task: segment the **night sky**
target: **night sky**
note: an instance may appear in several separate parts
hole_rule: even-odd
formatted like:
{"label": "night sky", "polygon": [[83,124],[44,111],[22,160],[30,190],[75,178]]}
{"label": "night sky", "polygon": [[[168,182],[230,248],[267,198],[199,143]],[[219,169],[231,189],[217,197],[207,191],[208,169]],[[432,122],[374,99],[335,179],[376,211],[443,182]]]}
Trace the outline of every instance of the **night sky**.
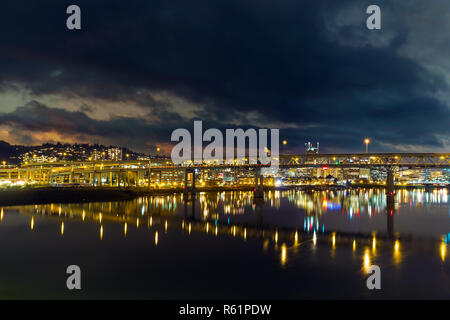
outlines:
{"label": "night sky", "polygon": [[[82,142],[122,145],[148,154],[158,145],[168,151],[171,132],[177,128],[193,129],[193,120],[204,120],[204,128],[280,128],[280,138],[289,141],[280,151],[303,153],[305,141],[320,142],[322,152],[365,152],[364,138],[371,137],[370,151],[421,151],[450,152],[450,2],[446,0],[359,1],[333,0],[304,1],[300,0],[208,0],[82,1],[44,0],[40,1],[6,0],[0,3],[0,139],[15,144],[38,144],[46,142]],[[71,4],[80,5],[82,12],[82,30],[69,31],[66,27],[66,7]],[[382,30],[366,29],[366,7],[374,3],[381,7]]]}

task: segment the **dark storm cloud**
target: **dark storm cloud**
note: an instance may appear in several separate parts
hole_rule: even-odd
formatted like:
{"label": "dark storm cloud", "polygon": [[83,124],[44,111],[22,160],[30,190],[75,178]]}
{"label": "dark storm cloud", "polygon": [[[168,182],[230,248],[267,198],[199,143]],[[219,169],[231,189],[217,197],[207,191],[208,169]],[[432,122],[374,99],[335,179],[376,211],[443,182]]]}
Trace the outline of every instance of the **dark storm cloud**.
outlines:
{"label": "dark storm cloud", "polygon": [[[132,117],[117,117],[108,121],[92,119],[82,111],[69,111],[58,108],[51,108],[36,101],[32,101],[17,108],[13,112],[0,114],[0,126],[5,125],[10,127],[17,131],[20,141],[25,144],[34,143],[36,139],[26,133],[31,132],[38,137],[46,133],[57,133],[63,137],[77,137],[80,142],[94,141],[106,144],[113,143],[125,147],[131,147],[138,151],[148,152],[150,147],[161,144],[170,144],[170,133],[174,130],[181,127],[192,129],[194,119],[183,119],[176,115],[166,114],[150,124],[146,120]],[[205,128],[213,127],[225,130],[221,123],[212,121],[204,122]]]}
{"label": "dark storm cloud", "polygon": [[[174,117],[170,120],[166,119],[158,123],[154,123],[150,126],[142,119],[122,117],[106,121],[92,119],[83,112],[79,111],[71,112],[63,109],[55,108],[50,108],[35,101],[32,101],[24,106],[19,107],[11,113],[0,114],[0,125],[6,125],[12,127],[20,133],[27,132],[32,132],[36,134],[57,132],[62,136],[78,136],[84,143],[86,139],[96,140],[100,139],[102,143],[115,143],[120,145],[133,147],[137,150],[143,150],[143,144],[147,147],[155,144],[159,141],[166,138],[167,129],[174,129],[186,123],[179,122],[179,118]],[[31,137],[24,135],[21,138],[23,143],[32,142]]]}
{"label": "dark storm cloud", "polygon": [[[4,4],[0,14],[0,64],[0,90],[7,91],[14,85],[27,87],[37,96],[48,93],[71,96],[100,98],[115,101],[136,101],[139,105],[148,106],[164,122],[174,124],[165,127],[146,123],[142,119],[123,118],[95,123],[83,113],[69,113],[63,110],[54,110],[53,119],[64,125],[45,123],[57,130],[73,130],[74,135],[82,133],[110,137],[119,141],[122,134],[134,135],[138,142],[146,134],[153,134],[152,140],[161,139],[168,142],[173,125],[188,126],[191,119],[183,119],[174,112],[170,103],[158,101],[146,90],[166,92],[206,106],[195,115],[220,128],[240,117],[244,125],[252,124],[245,114],[257,112],[259,123],[294,125],[298,127],[282,130],[282,136],[289,138],[291,147],[296,147],[309,140],[318,140],[330,150],[360,150],[362,138],[369,135],[375,141],[374,147],[386,148],[386,144],[440,147],[442,143],[436,135],[448,136],[449,107],[434,96],[439,91],[449,91],[443,74],[433,73],[413,59],[398,54],[399,49],[408,39],[410,31],[407,25],[386,20],[382,31],[365,30],[365,9],[370,1],[360,1],[353,6],[360,15],[353,24],[335,24],[332,20],[356,1],[255,1],[245,0],[151,1],[75,1],[82,9],[82,31],[68,31],[65,27],[67,1],[43,1],[32,3],[17,1]],[[33,112],[18,108],[19,117],[13,121],[14,112],[3,116],[3,120],[29,130],[38,130],[33,124],[37,116],[51,111],[34,107]],[[382,8],[395,10],[394,5],[386,1],[379,1]],[[370,41],[386,41],[382,46]],[[445,10],[447,3],[437,1]],[[389,31],[394,29],[395,36],[389,37]]]}

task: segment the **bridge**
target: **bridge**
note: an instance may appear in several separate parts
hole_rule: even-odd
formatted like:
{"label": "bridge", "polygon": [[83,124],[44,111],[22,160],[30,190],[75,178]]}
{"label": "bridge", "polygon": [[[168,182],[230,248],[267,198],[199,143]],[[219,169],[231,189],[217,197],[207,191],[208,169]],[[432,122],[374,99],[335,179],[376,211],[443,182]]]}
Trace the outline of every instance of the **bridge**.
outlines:
{"label": "bridge", "polygon": [[[236,171],[254,172],[255,198],[261,197],[264,177],[260,170],[270,165],[252,164],[246,159],[235,159],[230,163],[204,160],[199,163],[189,162],[182,165],[175,165],[168,159],[154,159],[150,161],[82,161],[38,163],[30,163],[15,167],[0,167],[0,181],[21,181],[25,184],[32,183],[45,185],[58,184],[62,185],[81,184],[96,186],[125,187],[146,185],[149,189],[156,188],[155,181],[161,181],[162,174],[168,174],[183,182],[172,186],[183,188],[185,192],[190,193],[195,192],[196,184],[196,175],[203,171],[226,169]],[[394,168],[409,169],[413,168],[438,169],[450,168],[450,153],[359,153],[355,154],[314,154],[292,155],[280,155],[278,159],[280,169],[301,168],[373,168],[385,170],[387,174],[386,185],[388,201],[393,201],[394,189]]]}
{"label": "bridge", "polygon": [[397,167],[420,168],[450,168],[450,153],[365,153],[363,154],[319,154],[297,155],[280,155],[280,166],[294,166],[306,167],[310,166],[314,167],[326,165],[326,166],[349,167],[367,167],[371,168],[378,167]]}

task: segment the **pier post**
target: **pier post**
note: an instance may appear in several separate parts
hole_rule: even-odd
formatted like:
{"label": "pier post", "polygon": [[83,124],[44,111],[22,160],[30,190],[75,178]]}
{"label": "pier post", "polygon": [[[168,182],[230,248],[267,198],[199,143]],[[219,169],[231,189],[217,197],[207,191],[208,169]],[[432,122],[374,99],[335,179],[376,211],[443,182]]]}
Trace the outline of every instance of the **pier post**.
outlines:
{"label": "pier post", "polygon": [[254,199],[262,199],[264,198],[263,187],[263,180],[264,178],[262,174],[261,176],[261,170],[262,169],[259,168],[255,169],[255,180],[254,195]]}

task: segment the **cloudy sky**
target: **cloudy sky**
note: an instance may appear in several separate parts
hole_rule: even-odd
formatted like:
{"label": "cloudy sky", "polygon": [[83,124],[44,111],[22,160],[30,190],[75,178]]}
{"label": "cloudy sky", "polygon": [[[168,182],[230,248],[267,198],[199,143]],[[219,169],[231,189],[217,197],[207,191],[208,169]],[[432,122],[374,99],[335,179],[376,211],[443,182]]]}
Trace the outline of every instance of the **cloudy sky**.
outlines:
{"label": "cloudy sky", "polygon": [[[176,128],[193,128],[193,120],[204,120],[204,128],[280,128],[281,139],[289,141],[284,151],[303,152],[305,141],[320,142],[323,152],[364,152],[363,138],[371,137],[371,151],[450,151],[450,2],[446,0],[359,1],[335,0],[308,1],[304,0],[172,0],[86,1],[44,0],[40,1],[4,0],[0,7],[0,139],[15,144],[34,144],[53,141],[101,143],[127,146],[137,151],[150,152],[158,145],[168,150],[171,132]],[[82,30],[71,31],[66,28],[66,7],[71,4],[80,5],[82,12]],[[378,4],[382,11],[382,30],[368,30],[365,26],[369,4]]]}

